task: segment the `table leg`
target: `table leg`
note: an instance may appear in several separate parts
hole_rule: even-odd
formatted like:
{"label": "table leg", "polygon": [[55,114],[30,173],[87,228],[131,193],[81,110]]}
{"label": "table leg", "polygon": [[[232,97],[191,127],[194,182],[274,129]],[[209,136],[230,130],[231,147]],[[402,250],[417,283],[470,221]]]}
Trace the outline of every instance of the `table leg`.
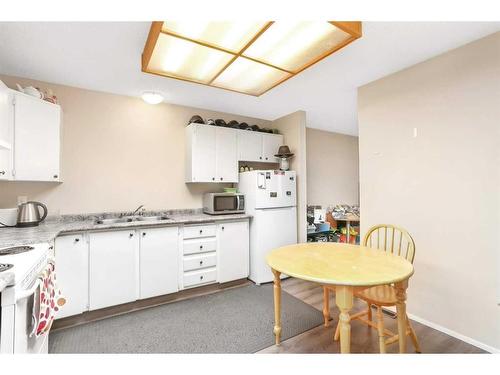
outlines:
{"label": "table leg", "polygon": [[407,324],[406,305],[406,290],[408,286],[408,279],[401,282],[395,283],[396,295],[397,303],[396,303],[398,326],[399,350],[400,353],[406,353]]}
{"label": "table leg", "polygon": [[346,243],[350,244],[350,222],[348,221],[346,221],[346,232],[347,230],[346,237]]}
{"label": "table leg", "polygon": [[324,293],[323,300],[323,310],[324,322],[324,326],[327,327],[329,326],[330,315],[329,298],[329,289],[325,286],[323,286],[323,295]]}
{"label": "table leg", "polygon": [[274,299],[275,321],[274,330],[273,330],[275,337],[275,344],[280,346],[281,328],[281,281],[280,276],[281,272],[272,269],[274,276]]}
{"label": "table leg", "polygon": [[336,303],[339,308],[340,312],[339,318],[340,324],[340,345],[341,353],[345,354],[350,352],[350,330],[351,332],[349,311],[353,308],[353,288],[350,286],[336,286]]}

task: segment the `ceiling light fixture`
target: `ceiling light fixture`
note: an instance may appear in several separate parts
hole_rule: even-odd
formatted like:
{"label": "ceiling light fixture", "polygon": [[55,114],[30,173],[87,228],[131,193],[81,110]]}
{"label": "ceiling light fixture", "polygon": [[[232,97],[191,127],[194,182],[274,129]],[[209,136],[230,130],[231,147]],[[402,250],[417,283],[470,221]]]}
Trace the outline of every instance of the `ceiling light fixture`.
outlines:
{"label": "ceiling light fixture", "polygon": [[259,96],[362,36],[361,22],[319,21],[287,22],[282,21],[272,22],[169,22],[152,22],[142,57],[142,71],[153,74],[207,85],[256,96]]}
{"label": "ceiling light fixture", "polygon": [[149,104],[158,104],[162,102],[164,98],[160,93],[149,91],[145,92],[143,92],[141,96],[144,101]]}

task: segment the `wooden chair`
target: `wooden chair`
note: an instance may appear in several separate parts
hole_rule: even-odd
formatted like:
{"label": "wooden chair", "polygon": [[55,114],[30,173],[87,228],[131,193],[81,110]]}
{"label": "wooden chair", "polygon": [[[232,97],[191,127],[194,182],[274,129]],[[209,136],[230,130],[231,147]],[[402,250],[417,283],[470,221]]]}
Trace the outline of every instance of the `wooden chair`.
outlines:
{"label": "wooden chair", "polygon": [[[354,296],[361,299],[367,303],[367,309],[351,316],[351,321],[358,320],[367,325],[378,330],[379,339],[380,353],[386,353],[386,345],[394,343],[398,341],[398,334],[384,328],[382,307],[396,306],[396,291],[393,285],[381,285],[353,291]],[[382,224],[373,227],[369,229],[363,240],[363,246],[366,246],[383,250],[404,258],[413,263],[415,255],[415,244],[413,239],[407,231],[401,228],[392,225]],[[413,328],[410,323],[407,316],[407,329],[406,334],[410,336],[416,352],[421,353],[420,346]],[[329,303],[326,299],[328,295],[328,290],[335,290],[332,287],[324,286],[324,306],[325,326],[329,326],[327,320],[329,316]],[[372,306],[376,306],[376,323],[372,321]],[[334,340],[339,340],[339,333],[340,323],[338,323],[335,333]]]}

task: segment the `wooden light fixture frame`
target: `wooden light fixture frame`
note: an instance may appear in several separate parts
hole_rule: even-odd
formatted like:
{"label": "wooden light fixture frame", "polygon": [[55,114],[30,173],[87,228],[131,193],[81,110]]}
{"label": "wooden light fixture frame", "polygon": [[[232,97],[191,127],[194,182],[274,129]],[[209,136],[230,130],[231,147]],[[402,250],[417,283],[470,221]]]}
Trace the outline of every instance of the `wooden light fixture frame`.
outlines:
{"label": "wooden light fixture frame", "polygon": [[[258,97],[291,78],[313,65],[349,44],[362,36],[362,23],[359,21],[328,21],[333,25],[350,35],[347,39],[330,49],[299,69],[295,71],[288,70],[254,58],[242,55],[275,21],[269,21],[237,52],[232,51],[209,43],[189,38],[179,34],[169,31],[163,30],[164,21],[154,21],[151,25],[150,29],[142,55],[142,72],[204,85]],[[215,76],[207,83],[182,77],[151,69],[148,66],[158,39],[160,34],[164,34],[223,52],[230,54],[233,56],[223,68],[219,70]],[[243,57],[247,59],[290,74],[278,81],[270,87],[257,95],[214,85],[213,82],[239,57]]]}

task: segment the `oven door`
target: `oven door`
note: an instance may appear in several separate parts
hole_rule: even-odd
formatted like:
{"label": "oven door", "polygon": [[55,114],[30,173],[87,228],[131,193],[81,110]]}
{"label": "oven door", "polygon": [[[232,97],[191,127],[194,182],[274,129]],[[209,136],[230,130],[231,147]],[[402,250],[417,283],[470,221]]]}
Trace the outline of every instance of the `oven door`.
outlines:
{"label": "oven door", "polygon": [[237,212],[239,204],[237,195],[213,195],[213,209],[214,213],[224,213]]}
{"label": "oven door", "polygon": [[[33,286],[28,292],[32,292],[26,297],[17,300],[15,307],[15,321],[14,344],[14,354],[25,353],[44,354],[48,353],[48,333],[37,337],[34,334],[31,338],[30,335],[32,328],[32,321],[33,307],[34,303],[39,303],[39,300],[35,296],[35,289]],[[35,286],[38,287],[38,279]]]}

